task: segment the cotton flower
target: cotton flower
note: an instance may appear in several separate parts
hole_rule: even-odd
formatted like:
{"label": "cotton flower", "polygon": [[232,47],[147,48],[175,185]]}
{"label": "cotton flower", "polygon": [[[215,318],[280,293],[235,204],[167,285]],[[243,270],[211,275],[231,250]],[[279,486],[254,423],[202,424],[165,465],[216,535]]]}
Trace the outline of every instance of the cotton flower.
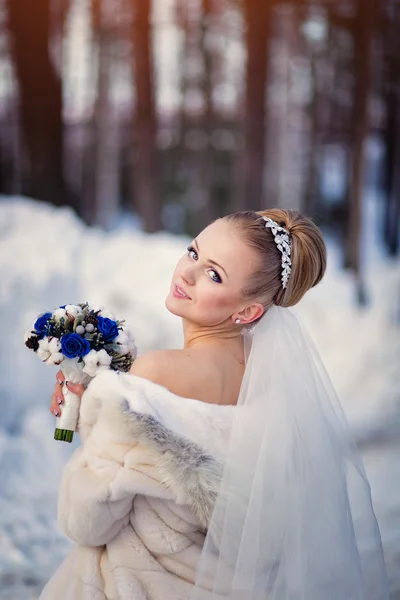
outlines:
{"label": "cotton flower", "polygon": [[61,318],[66,318],[66,309],[63,308],[59,308],[53,311],[53,317],[59,322]]}
{"label": "cotton flower", "polygon": [[84,358],[85,365],[82,370],[85,373],[92,377],[96,376],[99,372],[103,370],[107,370],[111,362],[112,357],[108,355],[106,351],[103,349],[99,351],[92,349]]}
{"label": "cotton flower", "polygon": [[79,306],[74,305],[70,304],[72,305],[66,305],[65,310],[68,315],[72,316],[75,318],[79,315],[83,315],[83,311],[82,310]]}
{"label": "cotton flower", "polygon": [[50,337],[52,338],[47,338],[48,340],[48,349],[52,354],[59,353],[61,349],[61,343],[59,339],[55,337]]}
{"label": "cotton flower", "polygon": [[135,338],[131,330],[126,327],[122,326],[122,330],[119,334],[123,336],[122,339],[123,339],[122,343],[125,344],[129,345],[131,348],[136,347]]}
{"label": "cotton flower", "polygon": [[49,339],[46,337],[39,341],[39,347],[37,351],[37,354],[42,361],[46,361],[51,355],[51,352],[49,348]]}
{"label": "cotton flower", "polygon": [[60,352],[55,352],[54,354],[53,352],[45,362],[49,365],[59,365],[64,359],[64,355]]}
{"label": "cotton flower", "polygon": [[118,335],[115,339],[114,342],[121,345],[128,345],[130,340],[128,334],[124,330],[120,331]]}
{"label": "cotton flower", "polygon": [[137,346],[135,341],[135,337],[133,335],[130,331],[126,332],[128,333],[129,342],[128,344],[129,350],[134,359],[135,357],[136,359],[138,351]]}
{"label": "cotton flower", "polygon": [[119,345],[119,354],[124,355],[129,353],[130,351],[130,347],[127,345]]}
{"label": "cotton flower", "polygon": [[[55,337],[47,337],[47,336],[39,341],[39,347],[37,353],[40,359],[48,364],[59,364],[64,358],[61,352],[61,344],[59,339]],[[53,357],[50,361],[50,357]]]}
{"label": "cotton flower", "polygon": [[127,330],[122,330],[114,341],[116,343],[119,345],[119,350],[120,354],[126,354],[130,353],[135,359],[137,355],[137,349],[133,335]]}

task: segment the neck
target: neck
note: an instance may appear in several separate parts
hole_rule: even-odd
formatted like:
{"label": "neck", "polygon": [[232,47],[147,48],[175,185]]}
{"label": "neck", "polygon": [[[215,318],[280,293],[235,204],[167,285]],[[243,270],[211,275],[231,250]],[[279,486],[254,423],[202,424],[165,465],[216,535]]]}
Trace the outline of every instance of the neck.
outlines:
{"label": "neck", "polygon": [[213,342],[225,342],[225,344],[234,345],[238,343],[242,344],[241,327],[234,325],[230,320],[214,326],[203,326],[183,319],[184,348],[191,348],[195,346],[209,344]]}

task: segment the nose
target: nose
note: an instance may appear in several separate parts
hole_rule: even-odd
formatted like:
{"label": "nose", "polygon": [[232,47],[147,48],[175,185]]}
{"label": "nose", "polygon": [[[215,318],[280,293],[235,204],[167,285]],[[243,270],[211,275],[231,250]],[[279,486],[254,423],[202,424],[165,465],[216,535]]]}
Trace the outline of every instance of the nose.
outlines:
{"label": "nose", "polygon": [[184,282],[189,285],[193,285],[195,282],[195,275],[193,269],[187,268],[181,272],[181,276]]}

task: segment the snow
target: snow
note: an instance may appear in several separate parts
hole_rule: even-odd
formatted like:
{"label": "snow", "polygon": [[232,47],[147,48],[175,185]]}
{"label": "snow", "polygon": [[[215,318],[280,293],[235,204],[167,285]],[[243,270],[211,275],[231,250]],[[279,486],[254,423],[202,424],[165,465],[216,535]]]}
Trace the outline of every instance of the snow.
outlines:
{"label": "snow", "polygon": [[[2,328],[0,353],[0,600],[25,600],[38,597],[41,587],[60,563],[69,545],[58,529],[56,521],[57,490],[63,465],[80,441],[75,439],[72,445],[58,443],[53,440],[54,417],[47,411],[57,369],[50,369],[24,347],[23,336],[38,314],[62,304],[86,301],[93,305],[103,305],[125,320],[135,334],[140,352],[154,348],[178,347],[182,344],[181,322],[164,308],[164,301],[176,261],[186,249],[188,238],[164,233],[149,235],[125,226],[111,232],[86,227],[68,207],[59,209],[25,198],[0,197],[0,309]],[[369,304],[361,309],[356,306],[353,278],[340,268],[340,255],[333,241],[327,237],[329,258],[327,273],[322,283],[308,293],[297,309],[308,327],[322,355],[362,451],[381,531],[392,590],[400,594],[400,499],[395,488],[400,476],[399,448],[400,402],[400,264],[384,256],[375,238],[377,212],[374,199],[370,198],[367,205],[367,223],[363,242],[364,276],[369,296]]]}

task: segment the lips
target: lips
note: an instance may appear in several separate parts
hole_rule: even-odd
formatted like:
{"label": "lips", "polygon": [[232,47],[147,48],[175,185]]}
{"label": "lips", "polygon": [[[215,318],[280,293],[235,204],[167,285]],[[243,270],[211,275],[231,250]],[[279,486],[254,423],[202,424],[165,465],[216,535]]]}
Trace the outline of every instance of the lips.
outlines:
{"label": "lips", "polygon": [[182,298],[191,299],[186,292],[182,287],[175,284],[174,289],[174,293],[173,291],[174,296],[178,298]]}

